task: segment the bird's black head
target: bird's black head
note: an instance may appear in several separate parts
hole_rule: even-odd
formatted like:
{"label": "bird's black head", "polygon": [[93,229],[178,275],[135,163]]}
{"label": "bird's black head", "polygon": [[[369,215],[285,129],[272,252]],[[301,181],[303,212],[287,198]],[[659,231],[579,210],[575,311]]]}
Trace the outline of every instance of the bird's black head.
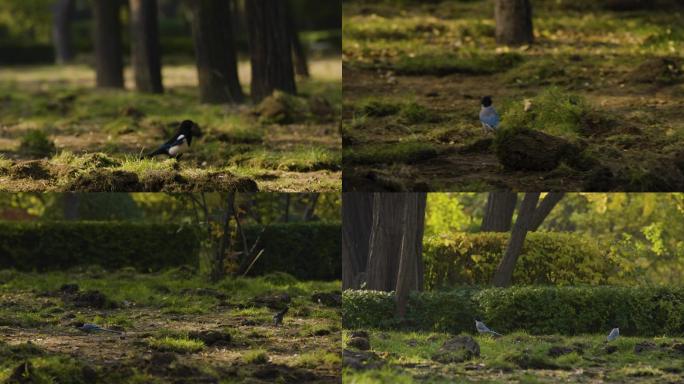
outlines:
{"label": "bird's black head", "polygon": [[179,132],[187,137],[190,137],[195,136],[193,132],[195,128],[194,128],[197,124],[190,120],[184,120],[180,125],[178,130]]}
{"label": "bird's black head", "polygon": [[492,101],[491,96],[486,96],[482,98],[481,102],[482,106],[487,107],[491,106],[492,105]]}

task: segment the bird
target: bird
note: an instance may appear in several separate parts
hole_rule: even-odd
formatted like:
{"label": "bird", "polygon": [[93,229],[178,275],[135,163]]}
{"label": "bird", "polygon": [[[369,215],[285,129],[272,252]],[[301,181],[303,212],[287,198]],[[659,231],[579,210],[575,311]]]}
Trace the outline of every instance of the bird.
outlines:
{"label": "bird", "polygon": [[481,109],[479,115],[483,130],[485,133],[490,132],[496,132],[500,121],[499,115],[497,113],[492,104],[492,100],[490,96],[484,96],[481,101]]}
{"label": "bird", "polygon": [[273,317],[274,321],[274,324],[277,328],[277,326],[282,324],[284,315],[287,313],[289,308],[286,306],[284,309],[276,313]]}
{"label": "bird", "polygon": [[607,341],[612,341],[618,338],[619,336],[619,328],[613,328],[607,337]]}
{"label": "bird", "polygon": [[502,336],[502,335],[488,328],[483,322],[476,320],[475,319],[476,328],[479,333],[487,333],[491,334],[495,336]]}
{"label": "bird", "polygon": [[[154,151],[146,155],[145,157],[150,158],[162,154],[166,155],[177,160],[180,160],[184,152],[188,151],[192,141],[193,135],[193,130],[199,132],[198,125],[194,122],[190,120],[184,120],[179,126],[174,136]],[[199,136],[197,133],[195,136]]]}
{"label": "bird", "polygon": [[77,328],[85,332],[108,332],[118,334],[122,334],[122,332],[103,328],[95,324],[89,323],[83,323],[83,324],[79,326],[77,324]]}

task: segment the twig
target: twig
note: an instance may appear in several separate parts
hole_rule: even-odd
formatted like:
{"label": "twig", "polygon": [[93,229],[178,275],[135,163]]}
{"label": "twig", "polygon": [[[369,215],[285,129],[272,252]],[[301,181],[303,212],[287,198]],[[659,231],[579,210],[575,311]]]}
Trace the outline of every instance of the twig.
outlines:
{"label": "twig", "polygon": [[254,259],[243,274],[242,273],[242,277],[245,277],[255,263],[259,258],[264,251],[264,249],[261,249]]}

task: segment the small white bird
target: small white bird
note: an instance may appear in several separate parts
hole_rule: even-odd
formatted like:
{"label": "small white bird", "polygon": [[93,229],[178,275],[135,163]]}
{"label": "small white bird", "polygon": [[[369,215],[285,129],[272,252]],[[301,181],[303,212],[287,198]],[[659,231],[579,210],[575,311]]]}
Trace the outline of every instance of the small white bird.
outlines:
{"label": "small white bird", "polygon": [[619,336],[619,328],[613,328],[607,337],[607,341],[612,341],[618,338]]}
{"label": "small white bird", "polygon": [[485,96],[481,102],[481,109],[479,115],[483,130],[485,133],[490,132],[496,132],[500,121],[499,115],[497,113],[492,104],[492,100],[490,96]]}
{"label": "small white bird", "polygon": [[497,336],[502,336],[502,335],[488,328],[483,322],[476,320],[475,319],[476,328],[479,333],[488,333]]}

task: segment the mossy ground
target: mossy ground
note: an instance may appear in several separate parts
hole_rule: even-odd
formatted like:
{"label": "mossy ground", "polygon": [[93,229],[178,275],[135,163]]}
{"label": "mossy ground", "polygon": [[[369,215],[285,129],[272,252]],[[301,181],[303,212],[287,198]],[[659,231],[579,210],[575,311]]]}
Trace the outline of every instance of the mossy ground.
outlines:
{"label": "mossy ground", "polygon": [[[310,382],[339,383],[341,334],[339,309],[312,302],[311,293],[340,290],[339,282],[300,281],[279,273],[262,277],[229,279],[213,284],[187,270],[179,269],[153,274],[142,274],[131,271],[107,272],[94,269],[79,272],[23,273],[0,270],[0,381],[4,382],[24,362],[30,362],[32,382],[41,383],[59,382],[80,383],[94,382],[115,383],[210,382],[231,383],[244,382],[257,383],[276,382],[289,383]],[[86,306],[75,308],[51,293],[68,283],[77,283],[81,290],[98,290],[116,305],[116,309],[99,309]],[[257,296],[288,293],[292,301],[282,327],[274,327],[272,321],[274,310],[253,304]],[[112,334],[85,334],[73,326],[78,322],[90,322],[125,332],[125,337]],[[230,335],[230,342],[211,346],[192,334],[198,331],[212,331]]]}
{"label": "mossy ground", "polygon": [[[349,384],[392,383],[467,383],[472,382],[487,383],[650,383],[681,382],[684,378],[684,351],[679,351],[672,346],[683,345],[684,340],[664,337],[649,338],[631,337],[622,337],[608,344],[604,343],[607,335],[587,335],[571,337],[552,335],[536,336],[518,332],[496,339],[489,336],[474,336],[481,349],[480,356],[461,363],[442,364],[432,360],[433,355],[450,336],[442,333],[386,331],[371,331],[370,336],[371,350],[386,363],[380,368],[357,371],[347,367],[343,368],[344,382]],[[635,345],[645,342],[653,343],[654,349],[636,353]],[[345,345],[349,340],[349,331],[345,330],[343,336]],[[610,352],[605,349],[615,346],[617,351]]]}
{"label": "mossy ground", "polygon": [[[126,72],[127,91],[99,90],[94,89],[94,70],[83,65],[0,68],[0,189],[8,191],[152,191],[227,190],[247,180],[254,181],[260,191],[331,191],[340,189],[341,147],[338,129],[341,100],[341,74],[339,58],[320,58],[311,61],[311,79],[298,79],[299,96],[292,103],[297,113],[286,125],[256,115],[257,106],[248,103],[240,106],[200,105],[195,66],[180,64],[164,66],[164,95],[134,93],[131,73]],[[203,137],[194,140],[191,149],[178,164],[164,161],[162,157],[149,161],[138,161],[140,155],[153,149],[168,138],[178,123],[185,119],[195,120],[201,126]],[[33,159],[43,159],[44,172],[39,176],[10,171]],[[240,62],[240,77],[246,93],[249,89],[249,62]],[[84,160],[94,155],[111,159],[108,163],[82,164]]]}
{"label": "mossy ground", "polygon": [[[344,190],[490,190],[494,188],[511,188],[515,190],[672,190],[684,183],[683,167],[678,166],[684,144],[684,38],[682,12],[658,10],[618,12],[598,9],[592,1],[580,11],[569,2],[543,1],[534,4],[535,44],[517,48],[496,46],[494,38],[493,6],[489,0],[428,2],[344,2],[343,91]],[[535,119],[529,126],[577,142],[594,167],[573,167],[563,163],[552,172],[504,171],[491,146],[481,144],[493,135],[483,133],[478,120],[481,96],[490,95],[503,118],[503,126],[526,122],[524,100],[530,100]],[[599,180],[607,169],[614,176],[609,180]],[[405,113],[409,105],[422,113]]]}

